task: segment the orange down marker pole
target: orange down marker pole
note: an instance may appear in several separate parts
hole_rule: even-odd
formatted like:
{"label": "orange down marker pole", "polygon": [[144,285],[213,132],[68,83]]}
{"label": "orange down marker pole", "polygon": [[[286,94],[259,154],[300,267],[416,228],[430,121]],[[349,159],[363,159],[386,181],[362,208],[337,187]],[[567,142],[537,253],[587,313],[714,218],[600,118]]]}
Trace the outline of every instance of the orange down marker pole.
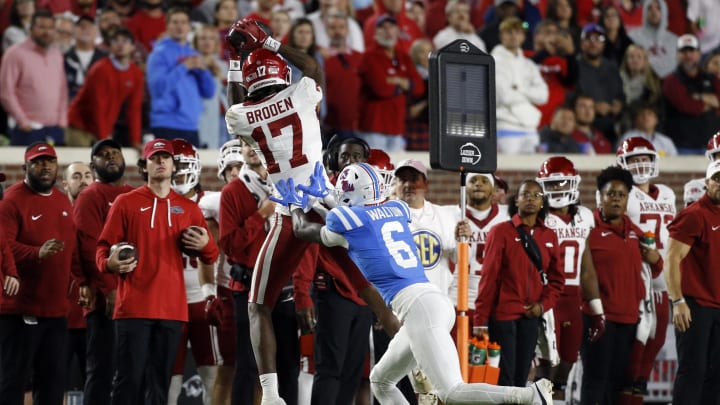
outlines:
{"label": "orange down marker pole", "polygon": [[[467,241],[463,240],[457,243],[457,265],[455,271],[458,272],[458,290],[457,309],[458,313],[456,321],[457,327],[456,343],[457,347],[462,377],[466,383],[469,379],[469,371],[468,362],[469,356],[468,349],[469,327],[469,320],[467,315],[468,307],[468,299],[469,249]],[[466,174],[462,166],[460,169],[461,179],[460,177],[461,187],[460,198],[461,220],[465,220],[466,204]]]}

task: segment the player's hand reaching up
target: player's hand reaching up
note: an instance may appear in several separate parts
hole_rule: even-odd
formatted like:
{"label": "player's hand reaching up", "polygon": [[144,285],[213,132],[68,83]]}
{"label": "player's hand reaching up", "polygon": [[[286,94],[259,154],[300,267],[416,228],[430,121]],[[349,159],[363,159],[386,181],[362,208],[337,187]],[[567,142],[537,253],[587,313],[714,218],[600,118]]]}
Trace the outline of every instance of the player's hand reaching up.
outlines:
{"label": "player's hand reaching up", "polygon": [[275,184],[275,188],[278,194],[280,194],[280,198],[273,196],[269,196],[270,200],[288,207],[289,208],[294,205],[304,209],[308,204],[308,198],[306,194],[300,195],[295,188],[294,180],[291,178],[286,181],[282,179]]}
{"label": "player's hand reaching up", "polygon": [[314,173],[309,177],[310,183],[308,186],[301,184],[297,186],[298,190],[302,191],[303,193],[308,194],[312,196],[322,198],[326,197],[329,193],[327,186],[326,179],[323,166],[320,162],[316,162]]}
{"label": "player's hand reaching up", "polygon": [[249,52],[261,48],[272,32],[266,32],[266,28],[262,26],[255,20],[247,18],[243,18],[235,23],[228,34],[226,40],[231,49],[237,54],[244,52]]}

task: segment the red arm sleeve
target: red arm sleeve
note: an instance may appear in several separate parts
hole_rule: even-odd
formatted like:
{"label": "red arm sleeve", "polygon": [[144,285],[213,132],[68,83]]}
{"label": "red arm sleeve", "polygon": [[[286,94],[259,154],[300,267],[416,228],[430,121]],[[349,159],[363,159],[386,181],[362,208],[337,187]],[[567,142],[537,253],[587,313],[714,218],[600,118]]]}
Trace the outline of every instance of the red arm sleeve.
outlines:
{"label": "red arm sleeve", "polygon": [[499,294],[500,284],[498,278],[498,274],[502,265],[503,261],[505,247],[503,237],[500,231],[503,226],[500,224],[491,229],[486,240],[485,255],[482,271],[482,275],[478,289],[478,295],[475,302],[475,311],[473,325],[478,326],[482,326],[487,325],[491,312]]}
{"label": "red arm sleeve", "polygon": [[217,259],[219,255],[219,250],[212,234],[209,228],[202,212],[199,207],[195,204],[194,217],[193,223],[201,223],[201,226],[206,229],[209,238],[208,242],[202,250],[199,258],[203,263],[208,264],[213,264]]}
{"label": "red arm sleeve", "polygon": [[20,232],[20,224],[18,223],[19,213],[16,206],[8,202],[0,203],[0,229],[6,241],[8,241],[16,264],[35,264],[39,262],[39,256],[40,246],[32,246],[18,242],[17,239]]}
{"label": "red arm sleeve", "polygon": [[122,204],[116,199],[108,214],[106,221],[97,242],[95,259],[98,270],[104,273],[108,273],[107,267],[108,254],[111,246],[125,239],[125,231],[123,223],[123,211]]}
{"label": "red arm sleeve", "polygon": [[236,184],[237,180],[224,188],[221,194],[220,213],[220,247],[233,262],[248,265],[255,264],[246,262],[248,249],[255,239],[263,237],[265,220],[258,212],[257,204],[252,196],[242,183]]}
{"label": "red arm sleeve", "polygon": [[12,251],[9,244],[4,241],[0,235],[0,240],[2,240],[2,251],[1,255],[0,260],[2,260],[2,279],[7,276],[11,276],[17,278],[18,276]]}
{"label": "red arm sleeve", "polygon": [[674,75],[670,75],[663,81],[662,88],[664,97],[667,102],[671,104],[679,111],[686,114],[696,115],[698,116],[702,114],[704,109],[704,103],[700,100],[694,98]]}
{"label": "red arm sleeve", "polygon": [[93,198],[88,194],[80,194],[75,202],[73,209],[74,217],[78,232],[78,245],[81,269],[86,279],[86,282],[106,294],[117,288],[117,281],[114,275],[100,272],[96,263],[96,251],[99,233],[103,228],[104,223],[102,211],[98,205],[101,201]]}
{"label": "red arm sleeve", "polygon": [[550,260],[547,271],[548,283],[543,289],[543,292],[541,298],[541,303],[545,312],[553,308],[564,287],[565,280],[563,271],[560,267],[560,250],[557,237],[554,231],[547,229],[547,233],[552,241],[552,248],[548,248],[550,255]]}

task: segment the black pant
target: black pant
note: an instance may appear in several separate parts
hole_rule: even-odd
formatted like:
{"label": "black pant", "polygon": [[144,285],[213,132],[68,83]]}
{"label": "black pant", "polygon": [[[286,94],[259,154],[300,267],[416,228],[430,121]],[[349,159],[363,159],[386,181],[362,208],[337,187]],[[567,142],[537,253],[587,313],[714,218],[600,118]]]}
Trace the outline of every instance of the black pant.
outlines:
{"label": "black pant", "polygon": [[701,306],[692,297],[684,297],[691,311],[692,321],[689,328],[683,333],[675,329],[678,360],[678,369],[674,385],[673,404],[682,405],[708,404],[715,405],[720,404],[720,309]]}
{"label": "black pant", "polygon": [[592,326],[592,317],[583,314],[584,332],[581,353],[583,368],[581,399],[583,405],[616,405],[619,401],[619,395],[623,387],[631,383],[623,371],[627,369],[636,333],[637,324],[626,324],[607,321],[604,333],[595,343],[589,341],[588,329]]}
{"label": "black pant", "polygon": [[529,319],[524,317],[519,319],[506,321],[499,321],[491,318],[488,325],[490,340],[496,342],[501,345],[500,370],[498,385],[503,386],[510,386],[525,387],[527,384],[529,372],[534,355],[537,342],[539,322],[538,318]]}
{"label": "black pant", "polygon": [[360,305],[344,297],[336,291],[333,281],[329,281],[325,290],[321,291],[315,290],[315,301],[317,321],[314,338],[314,357],[316,369],[313,383],[311,405],[342,405],[352,403],[361,380],[365,359],[369,346],[369,334],[373,319],[372,311],[366,306]]}
{"label": "black pant", "polygon": [[142,387],[145,387],[145,404],[162,405],[167,403],[168,391],[174,362],[181,335],[182,322],[170,320],[144,319],[117,319],[115,323],[116,372],[114,377],[111,398],[111,405],[133,405],[142,402]]}
{"label": "black pant", "polygon": [[[69,329],[68,332],[66,358],[66,388],[69,390],[80,390],[80,388],[84,386],[84,382],[86,378],[86,329]],[[76,363],[78,368],[80,379],[79,381],[74,378],[73,362],[73,358],[77,359]]]}
{"label": "black pant", "polygon": [[[114,334],[113,321],[105,315],[104,305],[86,316],[87,334],[86,379],[84,395],[84,405],[105,404],[110,403],[110,394],[112,387],[112,379],[114,372],[113,356],[114,350]],[[104,297],[97,302],[104,301]]]}
{"label": "black pant", "polygon": [[[288,405],[296,405],[298,394],[298,378],[300,370],[300,352],[298,334],[298,329],[293,299],[285,300],[286,295],[282,294],[272,313],[273,325],[277,342],[276,367],[278,376],[279,394]],[[258,381],[258,372],[250,338],[250,327],[248,315],[248,291],[242,292],[233,292],[236,330],[236,367],[232,391],[232,405],[239,405],[252,404],[254,400],[254,394],[255,386]]]}
{"label": "black pant", "polygon": [[4,405],[23,405],[25,384],[32,375],[33,385],[33,404],[38,405],[56,405],[62,403],[65,389],[67,334],[67,323],[65,318],[38,318],[36,326],[25,323],[22,316],[16,315],[1,315],[0,320],[0,402]]}

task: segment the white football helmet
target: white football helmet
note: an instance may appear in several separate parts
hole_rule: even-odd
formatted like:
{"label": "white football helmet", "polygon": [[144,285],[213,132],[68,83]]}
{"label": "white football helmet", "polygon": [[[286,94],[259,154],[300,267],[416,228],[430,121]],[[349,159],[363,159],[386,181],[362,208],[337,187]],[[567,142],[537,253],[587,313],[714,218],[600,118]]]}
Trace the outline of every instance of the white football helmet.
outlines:
{"label": "white football helmet", "polygon": [[[630,137],[624,141],[617,151],[617,162],[618,166],[626,170],[630,171],[633,177],[633,181],[637,184],[645,184],[651,179],[659,176],[658,155],[652,143],[644,138],[640,137]],[[643,162],[627,163],[629,157],[644,155],[650,156],[650,162]]]}
{"label": "white football helmet", "polygon": [[544,161],[537,175],[536,180],[543,189],[543,193],[547,196],[550,207],[555,208],[563,208],[578,202],[579,198],[579,192],[578,187],[581,179],[572,161],[562,156],[555,156]]}
{"label": "white football helmet", "polygon": [[184,195],[197,186],[200,180],[201,166],[198,150],[190,143],[183,139],[173,139],[174,159],[178,169],[175,175],[172,179],[171,185],[174,191],[180,194]]}
{"label": "white football helmet", "polygon": [[347,166],[343,169],[338,177],[335,188],[335,195],[338,205],[349,206],[357,206],[378,204],[386,199],[385,184],[381,176],[374,167],[366,163],[356,163]]}
{"label": "white football helmet", "polygon": [[242,153],[242,142],[238,139],[233,139],[223,144],[220,150],[218,160],[218,171],[217,175],[219,179],[224,181],[224,171],[231,163],[244,163],[244,159]]}

